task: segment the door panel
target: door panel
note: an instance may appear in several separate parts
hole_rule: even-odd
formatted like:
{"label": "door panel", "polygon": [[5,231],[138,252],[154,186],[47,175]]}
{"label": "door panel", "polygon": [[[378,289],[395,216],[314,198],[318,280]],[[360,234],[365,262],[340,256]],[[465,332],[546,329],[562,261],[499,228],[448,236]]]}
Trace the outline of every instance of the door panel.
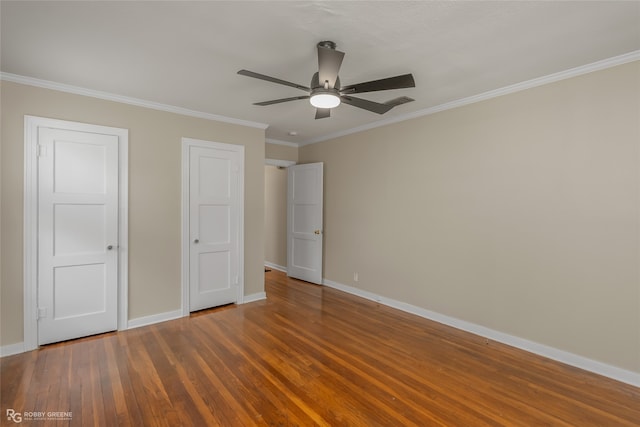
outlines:
{"label": "door panel", "polygon": [[312,231],[316,229],[316,226],[319,222],[317,216],[317,207],[314,205],[295,204],[292,208],[293,222],[292,227],[292,231],[296,233],[304,233],[311,230]]}
{"label": "door panel", "polygon": [[118,267],[118,136],[58,129],[40,128],[38,138],[40,153],[38,165],[38,226],[38,305],[40,313],[38,327],[38,343],[45,344],[105,332],[117,329]]}
{"label": "door panel", "polygon": [[191,146],[189,150],[189,207],[190,259],[189,310],[193,311],[238,301],[239,283],[239,234],[240,220],[239,175],[242,153],[213,147]]}
{"label": "door panel", "polygon": [[79,254],[86,254],[100,252],[107,246],[105,238],[105,230],[103,226],[106,220],[105,205],[66,204],[56,204],[54,207],[54,256],[61,256]]}
{"label": "door panel", "polygon": [[314,265],[314,246],[315,242],[311,239],[297,238],[293,240],[293,265],[299,268],[312,269]]}
{"label": "door panel", "polygon": [[200,293],[206,293],[212,291],[224,290],[230,287],[230,255],[228,251],[221,251],[217,252],[208,252],[199,254],[199,271],[198,284]]}
{"label": "door panel", "polygon": [[209,198],[211,199],[220,198],[227,201],[231,196],[231,186],[233,178],[231,171],[231,159],[226,158],[214,157],[211,155],[204,154],[203,149],[198,149],[198,196],[204,199]]}
{"label": "door panel", "polygon": [[54,281],[53,286],[54,301],[52,317],[57,320],[77,317],[105,311],[107,305],[106,296],[105,265],[99,264],[54,267]]}
{"label": "door panel", "polygon": [[230,231],[231,226],[230,219],[231,211],[230,206],[210,205],[201,205],[199,208],[199,222],[200,230],[199,234],[200,242],[204,244],[229,244],[230,240]]}
{"label": "door panel", "polygon": [[104,194],[106,190],[106,182],[107,174],[105,168],[106,148],[101,145],[91,144],[61,140],[57,140],[55,144],[54,169],[54,192],[59,193],[92,194]]}
{"label": "door panel", "polygon": [[322,254],[323,240],[322,236],[323,218],[323,163],[312,163],[292,166],[288,168],[288,219],[287,223],[288,259],[287,271],[289,276],[318,284],[322,284]]}

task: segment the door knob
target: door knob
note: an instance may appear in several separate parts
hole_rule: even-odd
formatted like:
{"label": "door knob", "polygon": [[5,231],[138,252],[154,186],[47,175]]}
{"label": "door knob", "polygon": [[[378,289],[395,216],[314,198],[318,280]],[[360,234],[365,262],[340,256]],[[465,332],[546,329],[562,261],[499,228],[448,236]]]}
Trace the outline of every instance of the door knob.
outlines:
{"label": "door knob", "polygon": [[113,249],[113,245],[108,245],[107,248],[107,250],[112,250]]}
{"label": "door knob", "polygon": [[319,235],[320,234],[320,230],[316,230],[315,229],[314,234]]}
{"label": "door knob", "polygon": [[199,239],[194,239],[193,243],[194,242],[196,244],[200,243],[199,242]]}

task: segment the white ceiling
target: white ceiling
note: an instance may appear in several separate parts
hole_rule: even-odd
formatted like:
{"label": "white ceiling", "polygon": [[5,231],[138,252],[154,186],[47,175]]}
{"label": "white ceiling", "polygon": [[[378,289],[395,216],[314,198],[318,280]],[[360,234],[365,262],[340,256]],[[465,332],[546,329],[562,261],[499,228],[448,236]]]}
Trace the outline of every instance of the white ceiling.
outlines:
{"label": "white ceiling", "polygon": [[[561,71],[640,50],[640,1],[510,1],[364,1],[342,2],[304,1],[112,2],[2,1],[0,5],[1,23],[1,71],[242,120],[268,124],[267,139],[303,143],[385,119],[402,116]],[[339,106],[329,119],[314,120],[314,110],[306,99],[264,107],[251,105],[255,102],[305,94],[299,90],[235,74],[244,68],[307,86],[317,68],[316,45],[321,40],[333,40],[346,55],[339,76],[344,85],[413,72],[416,88],[364,94],[360,97],[381,102],[404,94],[417,100],[380,115],[346,105]]]}

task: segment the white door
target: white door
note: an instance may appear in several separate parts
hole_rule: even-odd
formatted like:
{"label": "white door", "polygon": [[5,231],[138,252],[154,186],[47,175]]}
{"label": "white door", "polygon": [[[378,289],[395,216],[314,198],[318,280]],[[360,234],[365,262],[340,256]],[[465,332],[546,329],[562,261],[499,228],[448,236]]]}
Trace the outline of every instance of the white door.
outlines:
{"label": "white door", "polygon": [[323,220],[323,163],[294,165],[288,168],[288,192],[287,241],[288,245],[287,270],[288,276],[318,284],[322,284]]}
{"label": "white door", "polygon": [[45,344],[110,331],[117,329],[118,307],[118,136],[40,127],[38,135],[38,344]]}
{"label": "white door", "polygon": [[189,312],[239,301],[241,289],[241,261],[242,193],[241,189],[244,154],[242,146],[219,144],[209,147],[201,144],[189,146],[189,294]]}

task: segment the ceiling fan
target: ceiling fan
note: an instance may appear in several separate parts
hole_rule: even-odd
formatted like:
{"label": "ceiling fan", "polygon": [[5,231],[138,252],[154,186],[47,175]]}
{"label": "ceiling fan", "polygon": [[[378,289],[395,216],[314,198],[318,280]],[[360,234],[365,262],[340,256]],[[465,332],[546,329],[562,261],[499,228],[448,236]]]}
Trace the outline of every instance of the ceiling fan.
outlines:
{"label": "ceiling fan", "polygon": [[412,74],[407,74],[345,86],[341,86],[338,74],[345,53],[336,50],[336,44],[331,41],[323,41],[317,44],[318,60],[318,71],[312,77],[310,87],[308,87],[243,69],[237,72],[238,74],[296,88],[305,91],[307,95],[279,99],[255,103],[254,105],[264,106],[303,99],[309,99],[311,104],[316,108],[315,118],[318,119],[330,117],[330,110],[343,103],[380,114],[384,114],[396,106],[413,101],[413,99],[405,96],[400,97],[381,103],[351,96],[353,94],[377,91],[416,87]]}

